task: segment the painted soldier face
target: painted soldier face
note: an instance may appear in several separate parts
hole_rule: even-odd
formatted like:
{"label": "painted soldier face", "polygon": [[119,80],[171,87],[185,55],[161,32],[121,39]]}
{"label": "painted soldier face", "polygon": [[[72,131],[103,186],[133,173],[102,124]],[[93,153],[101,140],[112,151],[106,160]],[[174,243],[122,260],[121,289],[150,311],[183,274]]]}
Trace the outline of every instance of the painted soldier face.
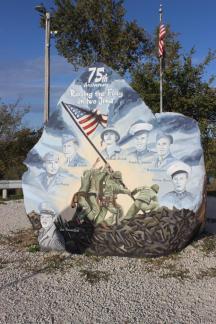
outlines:
{"label": "painted soldier face", "polygon": [[179,173],[174,175],[172,181],[173,179],[174,188],[177,193],[180,193],[185,191],[186,190],[186,186],[188,178],[188,174],[185,172],[181,172],[183,173]]}
{"label": "painted soldier face", "polygon": [[157,152],[159,156],[163,157],[167,156],[170,152],[170,143],[171,145],[169,138],[167,137],[163,137],[161,138],[157,141],[156,148]]}
{"label": "painted soldier face", "polygon": [[65,157],[70,157],[75,155],[76,153],[76,146],[74,142],[72,141],[68,141],[64,143],[63,146],[63,153],[67,156]]}
{"label": "painted soldier face", "polygon": [[59,159],[57,158],[53,159],[47,159],[44,164],[46,171],[48,174],[49,175],[54,175],[58,172],[59,166]]}
{"label": "painted soldier face", "polygon": [[53,218],[50,214],[43,212],[42,214],[41,212],[40,223],[41,221],[41,226],[45,229],[49,228],[53,223]]}
{"label": "painted soldier face", "polygon": [[135,135],[135,144],[137,151],[142,151],[146,149],[147,145],[148,138],[148,134],[147,132],[143,132],[143,133]]}
{"label": "painted soldier face", "polygon": [[105,133],[104,134],[103,139],[105,144],[109,146],[112,145],[116,144],[117,140],[117,137],[115,133],[110,131]]}

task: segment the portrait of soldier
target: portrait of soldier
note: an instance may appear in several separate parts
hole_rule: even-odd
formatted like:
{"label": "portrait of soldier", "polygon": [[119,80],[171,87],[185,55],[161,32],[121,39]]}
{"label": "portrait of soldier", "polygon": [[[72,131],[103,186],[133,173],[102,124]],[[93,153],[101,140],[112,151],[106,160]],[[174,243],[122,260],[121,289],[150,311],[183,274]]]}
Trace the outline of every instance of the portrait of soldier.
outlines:
{"label": "portrait of soldier", "polygon": [[191,167],[185,163],[181,161],[177,161],[170,165],[167,170],[167,174],[172,178],[172,182],[174,187],[174,190],[162,196],[160,200],[160,205],[165,206],[171,209],[174,207],[178,209],[188,209],[192,210],[194,207],[194,203],[192,194],[186,190],[186,187],[189,180],[189,176],[191,172]]}
{"label": "portrait of soldier", "polygon": [[50,207],[49,203],[45,202],[43,202],[39,207],[40,218],[41,228],[39,231],[38,240],[40,247],[43,250],[56,250],[60,251],[65,249],[65,244],[63,236],[57,230],[54,222],[57,218],[57,215],[53,208]]}
{"label": "portrait of soldier", "polygon": [[125,153],[122,148],[118,145],[118,143],[120,139],[120,135],[117,130],[116,131],[113,127],[109,127],[109,128],[104,129],[100,135],[101,137],[101,144],[105,144],[105,148],[101,151],[101,153],[105,159],[110,160],[118,160],[125,159]]}
{"label": "portrait of soldier", "polygon": [[149,133],[152,129],[153,128],[152,124],[148,123],[140,122],[138,122],[130,126],[129,132],[132,137],[134,141],[135,146],[130,149],[129,148],[128,158],[129,162],[134,163],[142,164],[143,163],[149,163],[151,162],[154,155],[154,153],[149,150],[147,146],[148,142]]}
{"label": "portrait of soldier", "polygon": [[134,197],[134,202],[127,212],[125,217],[123,218],[125,219],[129,219],[133,217],[140,211],[144,212],[142,213],[147,213],[157,209],[159,206],[158,199],[157,195],[159,190],[159,185],[155,184],[150,187],[145,186],[139,187],[135,189],[131,192],[131,196]]}
{"label": "portrait of soldier", "polygon": [[165,169],[172,163],[177,160],[171,153],[170,148],[170,147],[173,143],[173,139],[172,135],[167,134],[163,132],[158,132],[156,138],[156,150],[157,152],[155,157],[153,161],[153,167],[161,169]]}
{"label": "portrait of soldier", "polygon": [[47,191],[56,186],[61,185],[67,185],[68,181],[67,177],[69,176],[70,178],[70,175],[60,170],[60,158],[58,154],[54,152],[49,152],[44,155],[43,160],[43,166],[45,170],[37,176],[37,180],[42,187],[43,189]]}
{"label": "portrait of soldier", "polygon": [[64,154],[66,158],[66,165],[69,167],[85,166],[89,163],[86,160],[77,153],[78,146],[78,142],[76,138],[72,135],[71,135],[66,134],[62,136],[62,149]]}

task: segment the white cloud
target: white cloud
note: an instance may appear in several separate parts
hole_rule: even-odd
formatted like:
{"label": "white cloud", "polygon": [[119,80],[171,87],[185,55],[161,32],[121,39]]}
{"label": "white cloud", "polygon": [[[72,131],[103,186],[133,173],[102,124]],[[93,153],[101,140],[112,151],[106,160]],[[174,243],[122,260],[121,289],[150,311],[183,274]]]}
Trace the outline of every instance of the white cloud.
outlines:
{"label": "white cloud", "polygon": [[[12,100],[20,97],[34,108],[36,104],[43,103],[44,89],[44,57],[39,57],[35,59],[11,61],[13,62],[5,61],[0,61],[0,68],[1,72],[0,77],[0,87],[1,91],[0,96],[5,101]],[[58,99],[66,89],[70,83],[74,78],[76,74],[73,70],[72,65],[68,63],[65,59],[59,56],[53,56],[51,59],[51,103],[57,103]]]}

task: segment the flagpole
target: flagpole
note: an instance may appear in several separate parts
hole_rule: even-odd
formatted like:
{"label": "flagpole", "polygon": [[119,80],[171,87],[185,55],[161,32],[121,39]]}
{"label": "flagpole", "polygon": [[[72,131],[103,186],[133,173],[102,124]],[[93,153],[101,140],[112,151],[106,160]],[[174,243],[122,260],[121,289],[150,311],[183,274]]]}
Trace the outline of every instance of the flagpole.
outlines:
{"label": "flagpole", "polygon": [[[160,61],[160,113],[164,112],[163,111],[163,73],[162,64],[163,56],[161,55],[159,59]],[[160,26],[162,22],[162,4],[160,4],[159,12],[160,18]]]}

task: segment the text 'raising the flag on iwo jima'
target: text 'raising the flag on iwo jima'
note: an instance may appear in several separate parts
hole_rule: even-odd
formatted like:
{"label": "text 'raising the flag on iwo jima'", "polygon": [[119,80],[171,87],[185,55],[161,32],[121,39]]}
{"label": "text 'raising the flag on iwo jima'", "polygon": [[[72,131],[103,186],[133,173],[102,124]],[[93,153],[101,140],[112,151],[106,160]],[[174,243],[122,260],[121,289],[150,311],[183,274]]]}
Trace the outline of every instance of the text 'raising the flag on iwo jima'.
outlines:
{"label": "text 'raising the flag on iwo jima'", "polygon": [[94,92],[87,92],[82,90],[78,91],[75,91],[77,90],[71,88],[70,91],[70,93],[71,97],[75,97],[78,99],[77,104],[81,104],[86,105],[91,104],[95,104],[97,103],[101,105],[102,104],[113,104],[113,103],[116,98],[120,98],[123,97],[123,93],[122,92],[115,89],[111,88],[106,89],[104,92],[100,92],[99,90]]}

